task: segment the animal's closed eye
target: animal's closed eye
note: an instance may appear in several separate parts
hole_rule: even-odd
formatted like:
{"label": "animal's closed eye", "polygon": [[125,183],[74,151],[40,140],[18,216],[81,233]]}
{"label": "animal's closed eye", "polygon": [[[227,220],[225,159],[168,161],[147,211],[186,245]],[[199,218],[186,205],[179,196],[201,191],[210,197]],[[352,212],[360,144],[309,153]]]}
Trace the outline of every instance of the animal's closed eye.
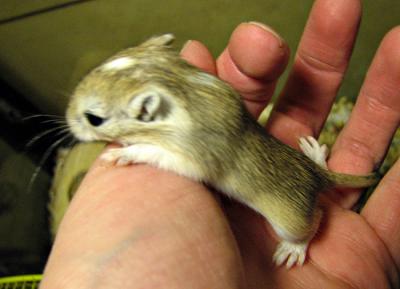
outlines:
{"label": "animal's closed eye", "polygon": [[102,125],[106,120],[106,118],[104,118],[89,112],[85,112],[84,114],[87,120],[92,126],[97,127]]}

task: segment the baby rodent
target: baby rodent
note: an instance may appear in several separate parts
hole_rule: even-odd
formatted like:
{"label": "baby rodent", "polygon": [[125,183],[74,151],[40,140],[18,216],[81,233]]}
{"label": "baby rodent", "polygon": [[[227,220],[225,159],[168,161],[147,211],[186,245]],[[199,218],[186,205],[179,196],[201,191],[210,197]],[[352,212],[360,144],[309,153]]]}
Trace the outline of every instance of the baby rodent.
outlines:
{"label": "baby rodent", "polygon": [[79,140],[86,141],[100,140],[120,143],[122,147],[108,150],[102,155],[103,159],[121,165],[133,163],[147,163],[208,184],[252,208],[266,218],[278,235],[282,239],[274,255],[274,262],[280,265],[286,262],[288,269],[295,264],[302,265],[305,259],[308,245],[319,226],[322,212],[318,204],[318,193],[338,185],[349,187],[364,187],[377,183],[376,175],[356,176],[329,172],[325,165],[326,150],[310,137],[299,139],[304,154],[282,143],[267,133],[248,112],[242,103],[240,95],[227,84],[215,77],[200,70],[184,61],[170,45],[174,38],[170,33],[161,36],[151,38],[138,46],[119,52],[89,73],[78,85],[70,101],[67,111],[67,121],[71,131]]}

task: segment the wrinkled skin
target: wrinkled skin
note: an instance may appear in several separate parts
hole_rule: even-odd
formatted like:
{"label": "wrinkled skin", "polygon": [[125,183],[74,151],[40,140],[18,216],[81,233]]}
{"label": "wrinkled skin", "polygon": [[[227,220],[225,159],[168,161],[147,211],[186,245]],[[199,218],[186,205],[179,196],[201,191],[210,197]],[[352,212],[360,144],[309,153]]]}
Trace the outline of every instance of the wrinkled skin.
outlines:
{"label": "wrinkled skin", "polygon": [[[272,265],[272,255],[276,245],[276,240],[262,218],[243,206],[214,194],[202,185],[172,174],[143,165],[115,167],[98,160],[83,181],[63,221],[46,268],[41,288],[279,288],[397,288],[399,284],[398,269],[400,265],[400,164],[399,160],[383,179],[361,213],[357,214],[350,210],[360,195],[359,191],[335,191],[325,195],[323,202],[325,214],[323,223],[317,236],[311,244],[308,259],[304,266],[287,270],[283,267],[277,268]],[[361,15],[360,0],[316,0],[298,49],[292,71],[266,129],[276,137],[295,147],[299,135],[318,135],[338,89],[349,61]],[[400,27],[392,29],[384,38],[368,71],[352,116],[337,140],[328,163],[330,170],[358,174],[369,172],[380,164],[400,119]],[[182,56],[193,64],[227,81],[239,91],[252,114],[256,117],[270,100],[277,80],[287,64],[289,50],[283,40],[274,33],[255,24],[245,23],[236,27],[226,49],[215,61],[206,47],[197,41],[191,41],[181,51]]]}

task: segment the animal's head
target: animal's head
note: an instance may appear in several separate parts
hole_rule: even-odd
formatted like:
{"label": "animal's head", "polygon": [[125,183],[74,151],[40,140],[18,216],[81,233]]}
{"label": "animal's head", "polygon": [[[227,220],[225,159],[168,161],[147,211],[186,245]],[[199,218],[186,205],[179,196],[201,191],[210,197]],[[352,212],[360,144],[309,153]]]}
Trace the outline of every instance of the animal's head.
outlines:
{"label": "animal's head", "polygon": [[110,58],[87,75],[78,85],[70,101],[67,111],[67,121],[72,132],[79,140],[86,141],[102,140],[107,141],[114,141],[124,144],[138,141],[138,137],[145,140],[146,134],[165,133],[173,131],[185,131],[191,123],[184,108],[183,94],[175,68],[183,63],[176,52],[171,49],[170,45],[174,38],[170,33],[158,37],[154,37],[135,47],[123,51]]}

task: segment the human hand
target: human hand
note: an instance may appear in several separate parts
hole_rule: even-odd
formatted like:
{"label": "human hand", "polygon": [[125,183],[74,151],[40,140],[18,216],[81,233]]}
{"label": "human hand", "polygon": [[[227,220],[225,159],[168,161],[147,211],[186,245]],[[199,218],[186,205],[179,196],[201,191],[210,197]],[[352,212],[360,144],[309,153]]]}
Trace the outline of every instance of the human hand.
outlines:
{"label": "human hand", "polygon": [[[400,212],[399,184],[400,176],[400,162],[396,164],[384,178],[361,213],[357,214],[349,210],[360,195],[357,191],[337,191],[324,201],[325,216],[318,235],[311,243],[307,260],[304,266],[289,270],[273,267],[272,255],[276,245],[275,239],[265,228],[265,221],[251,210],[230,200],[222,200],[223,211],[209,191],[201,185],[181,177],[146,166],[113,167],[98,160],[85,179],[69,208],[61,227],[45,272],[42,288],[130,288],[354,288],[386,288],[399,286],[397,269],[400,264],[400,226],[398,221]],[[315,4],[299,47],[291,75],[267,126],[269,132],[290,145],[295,145],[299,136],[319,134],[347,67],[361,14],[359,0],[317,0]],[[358,174],[369,172],[380,163],[400,119],[400,28],[395,28],[385,37],[372,63],[351,118],[335,144],[329,162],[330,170]],[[269,101],[278,78],[286,65],[288,52],[284,42],[268,31],[254,24],[242,24],[234,32],[227,48],[215,62],[206,48],[200,42],[192,41],[182,50],[182,56],[192,63],[218,76],[231,84],[241,93],[248,108],[256,117]]]}

